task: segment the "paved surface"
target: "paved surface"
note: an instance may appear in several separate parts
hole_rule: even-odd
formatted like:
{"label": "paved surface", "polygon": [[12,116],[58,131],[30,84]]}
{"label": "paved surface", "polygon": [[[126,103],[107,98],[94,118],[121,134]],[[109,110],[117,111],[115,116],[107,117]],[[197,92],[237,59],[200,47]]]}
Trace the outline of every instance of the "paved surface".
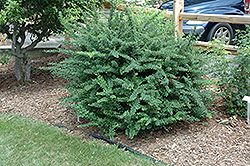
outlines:
{"label": "paved surface", "polygon": [[[61,36],[52,36],[48,38],[50,39],[49,40],[44,42],[42,41],[38,43],[37,47],[43,48],[46,47],[50,47],[48,48],[54,47],[58,47],[56,46],[60,45],[60,41],[65,40],[65,38]],[[32,35],[28,34],[27,35],[26,40],[24,44],[24,45],[28,45],[31,44],[30,36]],[[11,47],[10,46],[12,42],[11,40],[7,39],[7,46],[3,48]],[[2,45],[1,47],[3,47]]]}

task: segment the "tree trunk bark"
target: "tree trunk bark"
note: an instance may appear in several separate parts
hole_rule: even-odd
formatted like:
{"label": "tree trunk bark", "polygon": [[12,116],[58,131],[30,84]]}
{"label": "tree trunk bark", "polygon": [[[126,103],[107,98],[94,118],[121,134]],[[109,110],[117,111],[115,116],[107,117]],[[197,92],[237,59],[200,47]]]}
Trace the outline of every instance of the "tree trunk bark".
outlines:
{"label": "tree trunk bark", "polygon": [[[12,37],[12,50],[16,58],[15,62],[14,71],[16,79],[19,81],[23,79],[26,81],[30,81],[30,64],[28,63],[27,56],[25,56],[25,54],[28,50],[27,48],[25,51],[21,49],[25,41],[25,29],[21,29],[18,33],[13,32]],[[13,27],[14,25],[13,29],[16,30],[19,28],[17,26],[14,22]],[[35,42],[37,43],[33,43],[29,46],[33,46],[33,47],[39,42]]]}
{"label": "tree trunk bark", "polygon": [[29,64],[27,58],[26,60],[26,56],[23,60],[24,70],[25,71],[24,78],[26,81],[30,81],[30,74],[31,70],[30,72],[31,65]]}
{"label": "tree trunk bark", "polygon": [[26,56],[21,53],[21,48],[16,48],[15,51],[16,58],[15,63],[14,70],[15,76],[18,82],[19,81],[22,79],[24,79],[26,81],[30,81],[30,64],[29,64]]}
{"label": "tree trunk bark", "polygon": [[15,76],[18,82],[19,81],[23,78],[23,76],[22,63],[22,59],[18,57],[16,57],[15,60],[14,70]]}

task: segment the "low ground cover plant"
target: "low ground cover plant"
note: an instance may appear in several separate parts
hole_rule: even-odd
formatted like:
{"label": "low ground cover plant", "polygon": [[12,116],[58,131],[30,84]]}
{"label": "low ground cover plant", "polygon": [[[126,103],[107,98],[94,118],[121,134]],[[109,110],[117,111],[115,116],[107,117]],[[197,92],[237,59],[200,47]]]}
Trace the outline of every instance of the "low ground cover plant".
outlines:
{"label": "low ground cover plant", "polygon": [[69,80],[69,84],[65,86],[71,94],[63,100],[76,110],[77,114],[90,120],[89,125],[96,125],[112,138],[116,130],[124,130],[129,137],[132,138],[142,131],[162,128],[169,124],[182,120],[195,121],[202,117],[210,117],[210,113],[205,106],[210,102],[209,92],[204,89],[208,83],[203,77],[206,73],[201,67],[206,63],[204,59],[205,53],[200,49],[194,48],[195,40],[190,36],[186,38],[175,37],[175,26],[171,20],[165,19],[159,12],[153,12],[149,14],[145,14],[145,9],[134,13],[131,8],[127,8],[122,12],[117,12],[114,3],[107,18],[101,17],[100,13],[96,12],[85,19],[83,24],[66,22],[68,33],[72,40],[65,43],[67,49],[59,49],[60,52],[69,56],[69,58],[62,62],[43,69],[49,69],[56,75]]}

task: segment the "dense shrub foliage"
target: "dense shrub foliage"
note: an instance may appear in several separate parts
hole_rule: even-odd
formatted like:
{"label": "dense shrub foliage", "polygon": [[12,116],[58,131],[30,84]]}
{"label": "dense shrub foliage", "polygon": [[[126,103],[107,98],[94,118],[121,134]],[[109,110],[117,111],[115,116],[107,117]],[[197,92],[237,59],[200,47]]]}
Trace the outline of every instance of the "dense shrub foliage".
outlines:
{"label": "dense shrub foliage", "polygon": [[229,56],[229,53],[221,46],[213,51],[218,54],[211,59],[215,62],[211,67],[211,70],[214,71],[213,75],[217,81],[217,85],[219,88],[219,93],[223,98],[226,105],[228,106],[227,111],[232,114],[236,114],[241,116],[246,117],[247,113],[247,102],[243,101],[242,100],[245,95],[250,96],[250,38],[249,28],[244,32],[240,32],[237,40],[238,52],[237,50],[238,55],[234,56]]}
{"label": "dense shrub foliage", "polygon": [[101,7],[101,6],[104,1],[105,0],[86,0],[88,1],[84,0],[79,0],[81,1],[77,0],[73,0],[74,4],[76,4],[79,8],[80,6],[80,10],[84,11],[82,12],[87,11],[89,11],[94,9],[97,8]]}
{"label": "dense shrub foliage", "polygon": [[151,5],[152,7],[157,8],[164,2],[170,1],[168,0],[163,0],[165,1],[161,0],[148,0],[147,2],[146,0],[147,5]]}
{"label": "dense shrub foliage", "polygon": [[183,39],[179,37],[175,39],[174,32],[174,24],[169,20],[164,20],[162,16],[158,13],[152,13],[148,15],[141,11],[134,14],[129,8],[122,12],[117,12],[111,8],[109,17],[103,20],[97,12],[93,17],[89,17],[84,20],[84,24],[68,24],[69,34],[72,40],[66,44],[68,48],[59,50],[70,57],[66,60],[47,69],[52,70],[54,74],[67,79],[69,83],[66,87],[71,94],[63,101],[69,103],[76,110],[77,114],[90,120],[90,125],[96,125],[102,129],[108,136],[113,136],[116,130],[124,130],[131,139],[141,131],[149,129],[157,129],[165,127],[167,124],[174,123],[181,120],[196,121],[201,117],[207,117],[211,115],[205,106],[209,100],[208,92],[203,89],[207,82],[201,77],[206,73],[201,69],[205,62],[203,59],[203,54],[199,49],[193,48],[194,41],[189,37]]}
{"label": "dense shrub foliage", "polygon": [[141,6],[142,4],[142,6],[146,5],[150,7],[157,8],[163,3],[168,1],[170,0],[148,0],[144,1],[138,0],[123,0],[123,3],[133,3],[137,5],[137,6]]}

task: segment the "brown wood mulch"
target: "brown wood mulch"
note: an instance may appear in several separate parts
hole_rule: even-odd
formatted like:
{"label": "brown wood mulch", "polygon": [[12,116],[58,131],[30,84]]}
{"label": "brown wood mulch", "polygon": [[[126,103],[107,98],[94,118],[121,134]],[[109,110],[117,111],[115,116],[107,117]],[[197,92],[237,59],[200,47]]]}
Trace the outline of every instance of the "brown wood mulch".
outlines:
{"label": "brown wood mulch", "polygon": [[[246,120],[240,117],[235,118],[225,112],[225,107],[218,100],[210,109],[218,112],[210,119],[202,119],[201,121],[193,123],[182,121],[176,124],[166,126],[166,129],[146,132],[144,135],[137,136],[131,140],[122,132],[118,132],[115,137],[115,141],[128,146],[142,153],[155,158],[171,165],[224,165],[245,166],[250,165],[250,127],[246,124]],[[33,67],[33,71],[31,75],[32,81],[28,83],[16,82],[12,69],[14,64],[4,65],[0,65],[0,113],[11,114],[16,114],[49,124],[55,124],[65,126],[74,130],[66,131],[70,134],[78,133],[84,139],[90,140],[94,138],[88,136],[87,132],[99,135],[99,130],[95,127],[77,128],[78,125],[87,122],[81,118],[81,122],[78,122],[74,110],[62,105],[58,98],[68,95],[68,91],[60,86],[67,82],[59,77],[53,77],[49,71],[40,70],[38,66],[48,66],[48,62],[58,62],[66,58],[62,55],[54,55],[56,56],[46,57],[30,60]],[[217,123],[224,119],[228,119],[227,123]]]}

